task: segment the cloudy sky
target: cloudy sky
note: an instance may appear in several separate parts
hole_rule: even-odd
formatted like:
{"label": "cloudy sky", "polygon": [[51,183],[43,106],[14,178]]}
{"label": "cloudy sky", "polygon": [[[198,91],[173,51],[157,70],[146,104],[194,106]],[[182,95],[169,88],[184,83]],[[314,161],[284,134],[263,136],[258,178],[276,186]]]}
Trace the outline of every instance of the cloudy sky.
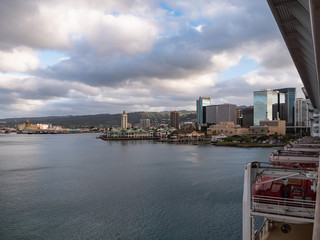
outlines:
{"label": "cloudy sky", "polygon": [[142,111],[185,110],[195,110],[195,100],[200,96],[212,97],[212,104],[231,103],[239,105],[253,105],[253,91],[269,88],[296,87],[299,95],[302,84],[268,6],[266,0],[181,0],[169,1],[147,0],[41,0],[34,1],[13,0],[0,0],[0,118],[63,115],[77,115]]}

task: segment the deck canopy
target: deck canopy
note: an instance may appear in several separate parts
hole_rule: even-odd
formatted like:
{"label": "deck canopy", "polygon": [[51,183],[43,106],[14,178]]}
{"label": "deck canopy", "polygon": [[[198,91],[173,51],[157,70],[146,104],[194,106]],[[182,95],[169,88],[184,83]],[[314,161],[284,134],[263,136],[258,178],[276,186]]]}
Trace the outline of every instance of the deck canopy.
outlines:
{"label": "deck canopy", "polygon": [[320,109],[320,84],[319,80],[320,68],[320,0],[267,0],[280,30],[294,62],[305,88],[314,108]]}

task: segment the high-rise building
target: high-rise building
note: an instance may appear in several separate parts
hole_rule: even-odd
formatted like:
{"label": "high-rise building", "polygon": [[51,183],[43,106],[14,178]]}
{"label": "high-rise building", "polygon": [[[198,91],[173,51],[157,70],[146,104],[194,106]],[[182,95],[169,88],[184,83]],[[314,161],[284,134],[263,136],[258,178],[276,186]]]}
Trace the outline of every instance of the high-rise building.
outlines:
{"label": "high-rise building", "polygon": [[308,100],[300,98],[297,98],[295,102],[294,110],[295,122],[294,120],[295,127],[310,127],[309,111],[308,104]]}
{"label": "high-rise building", "polygon": [[122,115],[121,113],[121,129],[127,129],[128,127],[128,117],[126,113],[125,112],[124,110]]}
{"label": "high-rise building", "polygon": [[208,105],[206,111],[206,115],[207,123],[212,124],[217,124],[221,123],[219,121],[218,115],[219,117],[219,108],[218,106],[220,105]]}
{"label": "high-rise building", "polygon": [[271,89],[268,89],[260,91],[255,91],[254,94],[254,125],[258,126],[260,121],[269,120],[284,120],[284,116],[280,116],[283,115],[285,114],[281,114],[281,109],[284,109],[282,104],[286,103],[285,102],[285,94],[277,91],[269,90]]}
{"label": "high-rise building", "polygon": [[308,115],[310,126],[310,135],[314,137],[320,137],[320,110],[314,107],[308,94],[304,86],[302,89],[302,91],[307,99],[308,109]]}
{"label": "high-rise building", "polygon": [[205,107],[211,104],[211,99],[208,97],[198,97],[200,98],[196,101],[197,115],[197,122],[199,125],[202,124],[206,123],[206,114],[203,113],[207,110],[203,111],[203,107]]}
{"label": "high-rise building", "polygon": [[288,117],[287,110],[288,109],[287,105],[288,101],[286,101],[287,94],[278,92],[274,90],[272,91],[277,93],[276,94],[274,93],[274,100],[273,98],[274,103],[272,105],[272,120],[279,120],[279,119],[287,121]]}
{"label": "high-rise building", "polygon": [[150,119],[140,119],[140,128],[145,129],[146,129],[150,128]]}
{"label": "high-rise building", "polygon": [[222,122],[234,122],[236,125],[236,105],[234,104],[220,104],[222,105],[218,105],[218,115],[219,123]]}
{"label": "high-rise building", "polygon": [[243,121],[242,110],[239,108],[237,108],[236,111],[236,124],[242,126],[242,119]]}
{"label": "high-rise building", "polygon": [[258,126],[260,121],[267,120],[272,120],[272,113],[273,95],[273,91],[271,90],[265,90],[261,91],[255,91],[254,94],[254,125]]}
{"label": "high-rise building", "polygon": [[208,106],[203,106],[202,109],[202,122],[203,124],[207,123],[206,115],[207,107]]}
{"label": "high-rise building", "polygon": [[176,129],[180,129],[179,124],[179,112],[177,111],[171,111],[170,114],[170,126],[176,128]]}
{"label": "high-rise building", "polygon": [[219,105],[212,105],[206,106],[206,123],[213,124],[220,124],[220,122],[234,122],[232,123],[236,124],[236,105],[234,104],[223,104]]}
{"label": "high-rise building", "polygon": [[295,119],[294,114],[294,109],[296,97],[296,88],[284,88],[280,89],[276,89],[273,91],[278,91],[281,93],[285,94],[285,116],[282,120],[286,120],[286,125],[289,126],[293,126],[294,124]]}
{"label": "high-rise building", "polygon": [[242,109],[242,126],[244,127],[248,127],[253,126],[253,121],[254,117],[253,116],[254,109],[251,105],[251,107],[247,107]]}

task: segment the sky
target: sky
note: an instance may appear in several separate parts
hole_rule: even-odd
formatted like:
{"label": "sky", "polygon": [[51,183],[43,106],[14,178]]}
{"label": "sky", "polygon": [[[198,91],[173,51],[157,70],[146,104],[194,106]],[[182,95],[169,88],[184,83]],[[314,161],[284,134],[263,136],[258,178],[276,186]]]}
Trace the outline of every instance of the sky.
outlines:
{"label": "sky", "polygon": [[0,118],[99,114],[144,111],[195,110],[198,96],[211,97],[213,104],[231,103],[239,105],[253,105],[253,91],[265,89],[296,87],[298,96],[302,97],[301,89],[302,84],[266,0],[181,0],[169,1],[147,0],[42,0],[33,1],[13,0],[1,0],[0,5]]}

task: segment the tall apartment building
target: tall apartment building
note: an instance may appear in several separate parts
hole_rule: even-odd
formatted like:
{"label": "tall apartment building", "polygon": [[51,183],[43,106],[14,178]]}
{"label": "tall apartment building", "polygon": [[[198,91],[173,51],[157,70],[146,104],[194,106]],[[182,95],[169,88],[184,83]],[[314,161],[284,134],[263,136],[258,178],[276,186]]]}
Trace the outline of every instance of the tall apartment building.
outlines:
{"label": "tall apartment building", "polygon": [[125,112],[124,110],[122,115],[121,113],[121,129],[127,129],[128,127],[128,117],[126,113]]}
{"label": "tall apartment building", "polygon": [[140,119],[140,128],[145,129],[146,129],[150,128],[150,119]]}
{"label": "tall apartment building", "polygon": [[196,101],[197,117],[197,122],[199,125],[202,124],[206,123],[206,106],[211,105],[211,99],[208,97],[198,97],[200,98]]}
{"label": "tall apartment building", "polygon": [[278,91],[270,90],[271,89],[268,89],[260,91],[255,91],[254,94],[254,125],[257,126],[259,125],[260,121],[269,120],[285,120],[285,94]]}
{"label": "tall apartment building", "polygon": [[308,100],[300,98],[297,98],[295,102],[294,111],[294,117],[295,115],[294,121],[295,119],[294,123],[295,127],[310,127],[309,111],[308,104]]}
{"label": "tall apartment building", "polygon": [[220,124],[220,122],[233,122],[235,125],[237,120],[236,115],[237,114],[236,105],[234,104],[223,104],[219,105],[212,105],[206,106],[206,122],[209,124]]}
{"label": "tall apartment building", "polygon": [[177,111],[171,111],[170,114],[170,126],[176,128],[176,129],[180,129],[179,118],[179,112]]}

